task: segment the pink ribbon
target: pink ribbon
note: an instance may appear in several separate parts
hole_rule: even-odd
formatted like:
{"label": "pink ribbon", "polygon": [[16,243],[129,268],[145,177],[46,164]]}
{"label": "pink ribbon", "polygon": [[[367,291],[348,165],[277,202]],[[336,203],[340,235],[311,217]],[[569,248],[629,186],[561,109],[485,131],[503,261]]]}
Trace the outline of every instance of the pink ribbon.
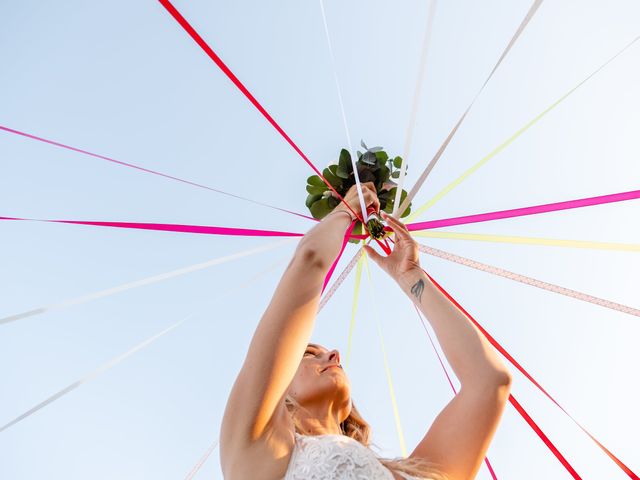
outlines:
{"label": "pink ribbon", "polygon": [[482,222],[531,215],[604,204],[636,199],[640,198],[640,190],[612,194],[547,204],[521,208],[451,218],[445,219],[420,222],[407,225],[408,230],[413,231]]}
{"label": "pink ribbon", "polygon": [[113,163],[176,181],[215,192],[259,205],[312,220],[317,221],[316,219],[296,212],[271,205],[234,194],[201,184],[157,171],[146,168],[130,163],[125,162],[109,157],[78,148],[14,129],[0,125],[0,130],[15,134],[51,145],[69,150]]}
{"label": "pink ribbon", "polygon": [[85,221],[31,219],[11,217],[0,217],[0,220],[34,221],[54,223],[61,223],[70,224],[120,228],[150,230],[216,235],[239,236],[280,237],[287,237],[304,236],[302,233],[252,229],[227,227],[173,224],[151,223],[115,222]]}
{"label": "pink ribbon", "polygon": [[346,231],[344,236],[343,241],[340,252],[334,261],[326,276],[325,277],[322,289],[321,294],[323,293],[335,270],[339,261],[340,260],[348,242],[352,232],[355,226],[356,222],[354,221]]}

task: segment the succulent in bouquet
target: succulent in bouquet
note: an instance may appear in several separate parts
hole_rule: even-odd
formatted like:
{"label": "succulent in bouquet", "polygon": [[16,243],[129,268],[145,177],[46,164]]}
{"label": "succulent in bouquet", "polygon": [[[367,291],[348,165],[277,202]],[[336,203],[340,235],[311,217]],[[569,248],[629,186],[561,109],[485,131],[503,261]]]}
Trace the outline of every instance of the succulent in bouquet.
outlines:
{"label": "succulent in bouquet", "polygon": [[[398,156],[392,158],[380,147],[368,148],[365,143],[361,142],[364,152],[357,151],[356,166],[360,183],[372,182],[375,186],[376,191],[380,204],[380,209],[390,214],[393,212],[397,188],[396,180],[400,178],[402,158]],[[321,219],[330,213],[341,201],[317,174],[308,178],[306,188],[308,195],[305,203],[314,218]],[[351,156],[348,150],[342,148],[337,164],[332,164],[323,170],[322,175],[342,198],[355,183],[355,178]],[[384,226],[376,212],[368,212],[367,230],[372,237],[378,239],[385,235]],[[357,222],[353,230],[353,234],[363,234],[363,227],[361,222]],[[402,189],[400,205],[408,195],[406,191]],[[400,216],[401,217],[409,216],[411,204]]]}

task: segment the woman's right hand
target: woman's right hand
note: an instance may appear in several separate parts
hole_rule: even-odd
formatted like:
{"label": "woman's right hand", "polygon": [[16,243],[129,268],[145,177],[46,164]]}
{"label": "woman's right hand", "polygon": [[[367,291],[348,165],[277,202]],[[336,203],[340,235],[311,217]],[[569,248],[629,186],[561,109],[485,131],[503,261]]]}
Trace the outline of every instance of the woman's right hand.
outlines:
{"label": "woman's right hand", "polygon": [[[334,209],[337,211],[342,210],[347,211],[352,217],[354,212],[362,218],[361,206],[356,185],[353,185],[344,197],[344,202],[342,202]],[[361,183],[364,200],[366,207],[369,212],[373,210],[377,213],[380,207],[380,203],[376,191],[375,186],[373,182]],[[345,204],[345,201],[352,210],[351,212]]]}

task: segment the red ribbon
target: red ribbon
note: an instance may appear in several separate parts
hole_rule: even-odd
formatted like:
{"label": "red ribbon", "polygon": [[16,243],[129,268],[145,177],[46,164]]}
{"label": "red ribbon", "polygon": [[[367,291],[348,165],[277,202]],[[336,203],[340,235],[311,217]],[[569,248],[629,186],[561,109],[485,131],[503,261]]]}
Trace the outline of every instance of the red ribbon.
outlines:
{"label": "red ribbon", "polygon": [[[582,430],[598,445],[611,460],[633,480],[640,480],[640,477],[636,474],[572,417],[533,377],[517,360],[502,347],[498,341],[494,338],[441,286],[427,273],[428,277],[441,292],[458,308],[465,314],[495,348],[549,399],[557,406]],[[515,399],[509,398],[512,404],[532,427],[544,442],[575,478],[580,478],[577,474],[546,436],[526,413],[519,403]]]}
{"label": "red ribbon", "polygon": [[158,0],[162,5],[210,58],[265,118],[280,134],[300,156],[338,197],[356,217],[362,221],[362,217],[355,212],[344,200],[344,199],[323,176],[322,174],[275,120],[258,101],[245,86],[197,32],[175,7],[167,0]]}

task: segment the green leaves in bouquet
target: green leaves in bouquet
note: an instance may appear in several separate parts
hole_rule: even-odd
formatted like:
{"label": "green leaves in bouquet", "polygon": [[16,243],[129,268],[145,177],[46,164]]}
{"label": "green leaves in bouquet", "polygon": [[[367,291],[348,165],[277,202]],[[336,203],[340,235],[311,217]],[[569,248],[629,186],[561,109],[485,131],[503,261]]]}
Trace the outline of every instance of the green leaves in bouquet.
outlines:
{"label": "green leaves in bouquet", "polygon": [[349,179],[353,172],[353,168],[351,160],[351,155],[346,149],[342,149],[340,153],[338,165],[336,171],[337,176],[343,179]]}
{"label": "green leaves in bouquet", "polygon": [[[390,214],[393,212],[396,193],[398,187],[394,187],[385,194],[386,203],[383,209],[382,204],[382,199],[381,202],[381,207],[386,213]],[[403,218],[410,214],[411,210],[411,203],[399,217]],[[403,189],[401,194],[400,205],[406,199],[407,195],[407,191]]]}
{"label": "green leaves in bouquet", "polygon": [[331,165],[323,170],[323,175],[327,181],[331,184],[332,187],[338,191],[342,188],[342,184],[343,182],[342,178],[338,176],[337,171],[338,169],[338,165]]}
{"label": "green leaves in bouquet", "polygon": [[335,206],[330,200],[334,197],[329,197],[325,198],[321,198],[312,203],[310,207],[310,211],[312,215],[315,219],[322,219],[332,211]]}
{"label": "green leaves in bouquet", "polygon": [[[398,156],[392,158],[380,147],[367,147],[365,143],[361,141],[362,146],[366,152],[357,152],[358,159],[356,163],[360,183],[372,182],[375,186],[380,203],[380,209],[391,214],[394,208],[395,194],[397,187],[393,180],[399,178],[402,158]],[[306,188],[308,195],[305,203],[315,219],[322,219],[336,207],[340,202],[330,189],[318,175],[308,176]],[[355,184],[355,180],[350,152],[345,149],[341,149],[337,165],[331,165],[323,170],[322,175],[331,186],[340,195],[344,197],[349,189]],[[358,222],[354,230],[354,234],[361,234],[363,230],[362,225]],[[401,217],[407,216],[410,212],[410,206],[402,213]],[[401,203],[406,198],[407,192],[402,190]]]}
{"label": "green leaves in bouquet", "polygon": [[311,208],[312,204],[316,202],[318,200],[322,198],[322,194],[309,194],[306,199],[305,204],[307,208]]}

